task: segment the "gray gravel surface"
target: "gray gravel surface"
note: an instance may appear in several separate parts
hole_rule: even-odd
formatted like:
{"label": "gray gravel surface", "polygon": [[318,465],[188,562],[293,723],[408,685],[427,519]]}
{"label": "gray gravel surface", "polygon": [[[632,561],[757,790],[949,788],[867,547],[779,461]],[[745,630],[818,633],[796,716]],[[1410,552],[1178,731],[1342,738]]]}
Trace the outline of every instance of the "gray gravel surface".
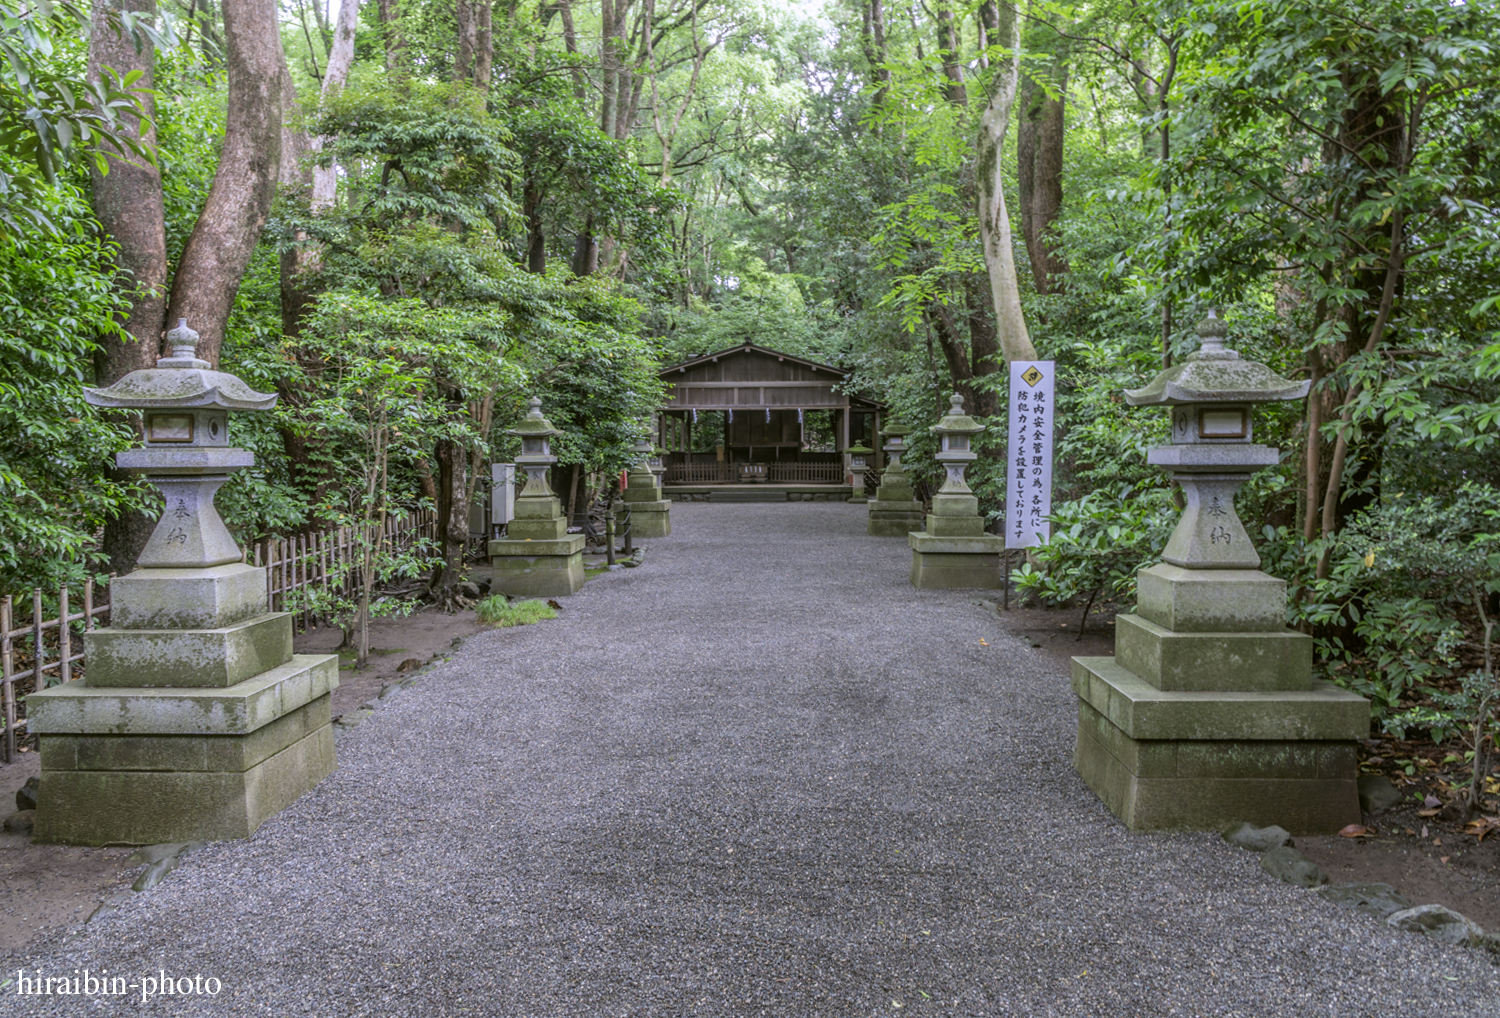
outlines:
{"label": "gray gravel surface", "polygon": [[1066,680],[960,591],[914,592],[905,542],[864,535],[864,506],[674,504],[674,536],[653,542],[644,567],[592,579],[552,623],[482,634],[340,741],[338,773],[245,841],[214,845],[185,858],[159,887],[19,963],[50,976],[85,968],[130,976],[195,974],[223,980],[219,996],[94,1000],[0,997],[0,1012],[293,1015],[700,1016],[1024,1015],[1029,1016],[1500,1016],[1500,971],[1480,952],[1434,944],[1274,880],[1246,853],[1209,834],[1130,835],[1086,788],[1069,765],[1077,711]]}

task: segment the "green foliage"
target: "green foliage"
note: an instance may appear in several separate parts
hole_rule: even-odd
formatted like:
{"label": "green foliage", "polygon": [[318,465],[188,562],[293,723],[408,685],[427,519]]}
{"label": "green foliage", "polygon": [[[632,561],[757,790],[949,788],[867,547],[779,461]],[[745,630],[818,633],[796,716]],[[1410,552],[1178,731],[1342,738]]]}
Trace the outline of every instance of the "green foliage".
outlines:
{"label": "green foliage", "polygon": [[62,184],[34,192],[34,199],[58,233],[21,233],[0,241],[0,589],[11,590],[77,580],[105,564],[91,557],[95,531],[121,508],[132,503],[136,492],[105,475],[114,452],[130,445],[131,431],[122,422],[106,420],[82,398],[95,336],[116,334],[114,315],[126,305],[112,285],[111,251],[100,240],[83,198],[74,189]]}
{"label": "green foliage", "polygon": [[531,624],[557,617],[557,612],[545,600],[535,599],[511,601],[504,594],[494,594],[479,602],[475,609],[479,621],[502,628]]}
{"label": "green foliage", "polygon": [[1033,551],[1038,567],[1026,563],[1011,573],[1019,593],[1051,606],[1068,605],[1077,598],[1133,599],[1137,572],[1157,563],[1179,515],[1167,492],[1160,489],[1141,491],[1124,485],[1111,496],[1099,491],[1059,506],[1049,518],[1053,526],[1051,538]]}
{"label": "green foliage", "polygon": [[[54,233],[67,226],[53,218],[50,191],[71,160],[86,152],[100,173],[109,171],[105,151],[150,162],[155,153],[138,142],[122,118],[139,112],[136,71],[121,77],[106,72],[95,82],[84,77],[81,38],[88,34],[89,12],[71,3],[43,0],[31,7],[0,2],[0,222],[13,235],[37,229]],[[137,42],[172,43],[172,35],[160,32],[148,18],[128,12],[114,12],[116,28],[135,37]]]}

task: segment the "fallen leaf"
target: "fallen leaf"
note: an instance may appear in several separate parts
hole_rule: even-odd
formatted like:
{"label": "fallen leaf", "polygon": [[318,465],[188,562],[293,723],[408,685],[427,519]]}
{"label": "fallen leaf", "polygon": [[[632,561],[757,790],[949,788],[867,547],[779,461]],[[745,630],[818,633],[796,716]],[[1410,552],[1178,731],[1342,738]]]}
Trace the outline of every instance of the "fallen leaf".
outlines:
{"label": "fallen leaf", "polygon": [[1424,798],[1423,802],[1424,808],[1436,810],[1442,806],[1441,800],[1434,796],[1429,795]]}
{"label": "fallen leaf", "polygon": [[1342,828],[1338,833],[1339,837],[1350,838],[1368,837],[1373,836],[1365,826],[1357,824],[1349,824]]}
{"label": "fallen leaf", "polygon": [[979,640],[980,645],[985,646],[989,646],[988,642],[985,639],[981,638]]}
{"label": "fallen leaf", "polygon": [[1432,844],[1437,847],[1442,847],[1442,842],[1441,838],[1433,838]]}
{"label": "fallen leaf", "polygon": [[1441,856],[1440,859],[1440,863],[1445,864],[1449,862],[1450,856]]}
{"label": "fallen leaf", "polygon": [[560,610],[563,606],[555,599],[548,599],[547,603],[549,607]]}
{"label": "fallen leaf", "polygon": [[1429,818],[1437,815],[1441,809],[1433,808],[1431,809],[1419,810],[1417,815],[1424,818]]}

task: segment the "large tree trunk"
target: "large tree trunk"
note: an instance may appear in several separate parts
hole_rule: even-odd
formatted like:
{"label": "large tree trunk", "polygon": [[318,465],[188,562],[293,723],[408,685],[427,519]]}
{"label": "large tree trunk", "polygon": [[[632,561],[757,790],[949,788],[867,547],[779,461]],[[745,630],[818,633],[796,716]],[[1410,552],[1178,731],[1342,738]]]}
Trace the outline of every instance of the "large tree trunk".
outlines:
{"label": "large tree trunk", "polygon": [[437,443],[436,458],[438,467],[437,488],[437,520],[439,551],[443,560],[432,585],[433,591],[443,602],[451,602],[454,588],[462,579],[468,536],[468,505],[466,501],[468,456],[461,444],[444,438]]}
{"label": "large tree trunk", "polygon": [[949,102],[958,105],[967,105],[967,94],[963,79],[958,30],[958,22],[951,5],[952,0],[938,0],[936,12],[939,51],[945,77],[949,81],[944,91]]}
{"label": "large tree trunk", "polygon": [[[168,265],[164,225],[164,201],[160,171],[151,163],[106,152],[110,172],[103,174],[91,168],[91,187],[94,210],[106,236],[116,244],[120,286],[139,289],[122,326],[129,339],[100,336],[94,359],[95,385],[108,386],[133,370],[155,366],[166,318]],[[126,114],[122,129],[135,135],[148,147],[154,147],[154,47],[144,38],[139,52],[130,36],[109,26],[110,15],[118,11],[155,15],[155,0],[118,0],[94,7],[88,54],[88,79],[98,81],[105,66],[121,75],[140,70],[137,95],[147,122]],[[130,511],[105,524],[102,545],[113,572],[130,572],[157,522],[147,513]]]}
{"label": "large tree trunk", "polygon": [[1002,147],[1017,89],[1020,51],[1019,18],[1015,6],[999,4],[993,42],[1007,48],[1010,54],[992,68],[987,87],[987,101],[976,142],[979,219],[982,245],[989,274],[1000,348],[1006,361],[1036,358],[1021,310],[1009,219],[1003,189]]}
{"label": "large tree trunk", "polygon": [[[358,17],[359,0],[342,0],[334,29],[333,43],[321,91],[321,97],[326,101],[343,88],[347,81],[354,54],[354,42]],[[337,167],[331,163],[326,167],[314,167],[311,208],[314,213],[332,206],[336,201]],[[325,140],[320,137],[313,141],[313,149],[322,149]]]}
{"label": "large tree trunk", "polygon": [[217,367],[230,309],[274,199],[281,150],[282,76],[283,57],[276,4],[271,0],[226,0],[223,8],[227,46],[228,88],[226,131],[213,186],[177,267],[169,305],[168,320],[184,319],[200,333],[199,356]]}
{"label": "large tree trunk", "polygon": [[1054,232],[1061,209],[1065,104],[1062,95],[1066,87],[1067,67],[1061,60],[1054,61],[1051,83],[1058,93],[1054,99],[1031,76],[1021,85],[1021,114],[1018,120],[1017,154],[1019,199],[1023,232],[1037,292],[1045,294],[1054,292],[1068,267],[1060,254]]}

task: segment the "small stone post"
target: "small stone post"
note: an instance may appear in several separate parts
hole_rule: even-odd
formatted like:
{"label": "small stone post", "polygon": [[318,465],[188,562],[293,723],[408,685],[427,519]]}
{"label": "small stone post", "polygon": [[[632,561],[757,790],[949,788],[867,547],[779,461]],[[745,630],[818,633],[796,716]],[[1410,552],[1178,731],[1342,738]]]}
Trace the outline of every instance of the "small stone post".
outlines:
{"label": "small stone post", "polygon": [[631,534],[633,538],[657,538],[669,536],[671,532],[670,513],[670,501],[663,498],[659,474],[652,463],[656,450],[643,438],[631,448],[636,458],[627,475],[627,484],[622,494],[631,511]]}
{"label": "small stone post", "polygon": [[507,525],[507,537],[487,543],[492,566],[492,589],[509,595],[567,596],[577,591],[585,580],[582,557],[585,536],[567,533],[567,522],[559,498],[549,489],[547,472],[556,459],[550,452],[550,438],[561,433],[542,415],[540,398],[531,397],[528,414],[517,427],[505,432],[522,438],[522,452],[515,461],[527,474],[527,482],[515,503],[515,518]]}
{"label": "small stone post", "polygon": [[228,446],[228,411],[271,409],[278,397],[253,391],[234,375],[215,371],[195,354],[197,335],[182,322],[167,335],[173,351],[153,368],[133,371],[107,389],[84,389],[91,405],[144,412],[145,446],[116,454],[119,468],[142,476],[164,493],[165,510],[134,571],[111,582],[111,625],[85,634],[86,678],[32,694],[28,699],[29,727],[41,737],[41,783],[34,837],[39,841],[78,844],[138,844],[242,838],[323,780],[336,766],[330,719],[330,693],[339,684],[336,655],[294,655],[291,614],[269,611],[265,569],[248,565],[214,507],[214,495],[234,471],[253,465],[252,454]]}
{"label": "small stone post", "polygon": [[971,438],[986,429],[964,413],[962,395],[952,394],[950,413],[930,429],[940,437],[941,447],[935,458],[946,468],[947,478],[933,500],[932,514],[926,518],[926,531],[908,533],[908,540],[913,553],[910,580],[918,589],[969,588],[997,589],[1001,586],[1000,561],[1005,539],[985,532],[983,518],[979,516],[977,497],[973,495],[964,478],[967,465],[978,457],[971,449]]}
{"label": "small stone post", "polygon": [[1280,826],[1296,834],[1330,833],[1360,819],[1355,741],[1369,733],[1369,701],[1311,677],[1313,640],[1286,627],[1285,582],[1259,571],[1260,560],[1234,508],[1234,493],[1253,473],[1278,461],[1277,449],[1252,443],[1252,405],[1304,398],[1311,383],[1291,381],[1225,347],[1226,327],[1211,311],[1199,328],[1203,347],[1125,398],[1131,405],[1171,407],[1171,444],[1150,451],[1148,462],[1166,468],[1183,490],[1187,505],[1158,565],[1139,571],[1137,614],[1117,616],[1115,657],[1074,657],[1071,677],[1080,712],[1074,766],[1093,790],[1132,830],[1217,829],[1236,821]]}
{"label": "small stone post", "polygon": [[883,448],[890,458],[873,499],[868,502],[868,533],[877,536],[904,536],[923,525],[924,516],[922,503],[916,500],[909,479],[900,458],[906,452],[904,441],[912,429],[893,420],[881,433],[887,440]]}
{"label": "small stone post", "polygon": [[862,442],[846,450],[851,487],[850,503],[865,504],[869,501],[865,494],[865,473],[869,463],[868,457],[874,453],[874,449],[864,446]]}

